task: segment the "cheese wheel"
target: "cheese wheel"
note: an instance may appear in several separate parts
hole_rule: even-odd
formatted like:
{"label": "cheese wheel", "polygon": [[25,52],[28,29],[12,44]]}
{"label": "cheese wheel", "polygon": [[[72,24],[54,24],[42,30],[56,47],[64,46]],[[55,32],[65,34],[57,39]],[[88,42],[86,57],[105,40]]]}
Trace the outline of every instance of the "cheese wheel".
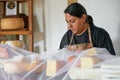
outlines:
{"label": "cheese wheel", "polygon": [[2,18],[1,21],[1,29],[7,30],[16,29],[24,28],[24,22],[23,18],[19,18],[15,17],[17,18]]}
{"label": "cheese wheel", "polygon": [[12,47],[15,47],[24,48],[24,41],[22,40],[9,40],[7,41],[1,41],[1,44],[6,44]]}

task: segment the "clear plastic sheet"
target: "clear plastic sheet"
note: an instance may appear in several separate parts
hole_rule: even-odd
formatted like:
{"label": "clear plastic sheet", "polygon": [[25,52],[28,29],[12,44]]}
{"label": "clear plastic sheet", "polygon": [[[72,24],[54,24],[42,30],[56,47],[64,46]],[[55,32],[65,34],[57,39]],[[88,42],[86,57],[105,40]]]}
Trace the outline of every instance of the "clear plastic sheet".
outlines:
{"label": "clear plastic sheet", "polygon": [[[91,48],[86,50],[80,51],[74,52],[76,51],[70,51],[70,50],[66,48],[54,51],[45,52],[41,54],[36,53],[28,51],[15,47],[11,47],[7,45],[0,45],[0,80],[104,80],[104,78],[102,78],[102,71],[105,69],[101,68],[101,65],[105,64],[116,65],[120,65],[119,62],[120,58],[119,57],[110,55],[110,53],[104,48]],[[96,61],[95,62],[90,62],[90,60]],[[105,79],[107,80],[106,76]],[[109,79],[112,80],[114,79]],[[87,64],[84,64],[85,63]]]}

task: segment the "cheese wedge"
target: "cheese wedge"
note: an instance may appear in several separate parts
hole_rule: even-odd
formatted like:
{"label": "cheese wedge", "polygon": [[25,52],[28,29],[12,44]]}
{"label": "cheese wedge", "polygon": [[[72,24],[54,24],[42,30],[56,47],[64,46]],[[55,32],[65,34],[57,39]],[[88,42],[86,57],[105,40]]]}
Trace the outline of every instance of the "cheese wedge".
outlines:
{"label": "cheese wedge", "polygon": [[57,71],[58,71],[64,67],[66,63],[65,61],[57,60],[58,61],[54,60],[48,60],[47,63],[46,72],[46,76],[51,76],[55,75]]}
{"label": "cheese wedge", "polygon": [[55,60],[48,60],[47,62],[46,75],[46,76],[50,76],[55,75],[55,74],[57,70],[57,66],[55,65],[57,65]]}
{"label": "cheese wedge", "polygon": [[92,57],[81,57],[80,61],[81,67],[82,68],[91,68],[97,63],[101,62],[102,60],[94,56],[90,56]]}

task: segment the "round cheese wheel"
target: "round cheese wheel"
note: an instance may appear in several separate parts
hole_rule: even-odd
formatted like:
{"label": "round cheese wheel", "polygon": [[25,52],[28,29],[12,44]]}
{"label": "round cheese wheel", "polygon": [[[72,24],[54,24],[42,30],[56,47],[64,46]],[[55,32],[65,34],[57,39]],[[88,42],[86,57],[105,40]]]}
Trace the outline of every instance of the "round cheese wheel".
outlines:
{"label": "round cheese wheel", "polygon": [[1,44],[6,44],[10,46],[15,47],[24,48],[24,41],[20,40],[9,40],[7,41],[1,41]]}
{"label": "round cheese wheel", "polygon": [[25,23],[24,22],[23,18],[2,18],[1,21],[1,29],[5,29],[8,30],[11,29],[9,30],[13,29],[17,29],[24,28]]}

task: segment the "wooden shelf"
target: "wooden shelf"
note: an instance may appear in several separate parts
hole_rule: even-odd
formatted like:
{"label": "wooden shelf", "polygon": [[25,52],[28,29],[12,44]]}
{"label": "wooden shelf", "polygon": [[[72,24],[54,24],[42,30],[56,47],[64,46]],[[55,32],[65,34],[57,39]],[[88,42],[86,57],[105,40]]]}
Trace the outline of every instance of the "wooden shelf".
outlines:
{"label": "wooden shelf", "polygon": [[27,35],[32,34],[32,31],[26,30],[3,30],[1,31],[0,29],[0,34],[5,35]]}
{"label": "wooden shelf", "polygon": [[[24,27],[24,29],[10,30],[1,30],[0,28],[0,35],[17,35],[15,36],[19,37],[19,35],[26,35],[27,36],[26,41],[29,41],[27,43],[28,49],[29,51],[33,51],[33,0],[0,0],[0,2],[5,2],[5,3],[9,1],[15,1],[20,2],[21,5],[22,2],[26,2],[24,3],[28,5],[26,6],[28,10],[28,13],[27,18],[28,16],[27,21],[27,25],[28,26]],[[26,17],[24,16],[18,16],[24,18]],[[17,10],[19,11],[19,7]]]}
{"label": "wooden shelf", "polygon": [[6,1],[4,2],[9,1],[14,1],[25,2],[29,0],[0,0],[1,1]]}

